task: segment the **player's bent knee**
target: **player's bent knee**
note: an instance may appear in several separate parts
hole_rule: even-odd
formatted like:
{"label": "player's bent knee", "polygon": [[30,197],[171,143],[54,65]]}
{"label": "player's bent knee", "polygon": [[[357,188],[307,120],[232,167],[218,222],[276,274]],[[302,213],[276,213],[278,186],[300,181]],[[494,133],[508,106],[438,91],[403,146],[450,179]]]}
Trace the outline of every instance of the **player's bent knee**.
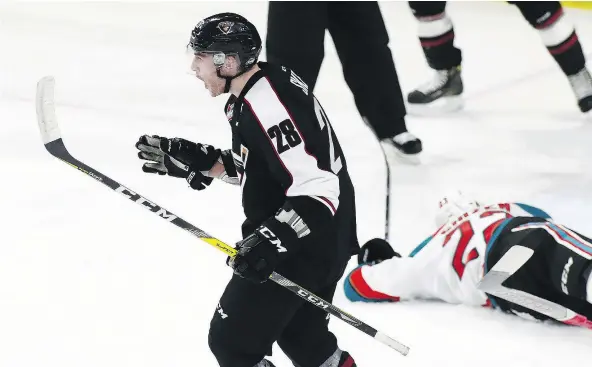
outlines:
{"label": "player's bent knee", "polygon": [[235,324],[227,323],[224,317],[218,317],[219,310],[211,323],[208,335],[208,345],[212,353],[216,358],[220,367],[251,367],[255,366],[262,361],[266,354],[270,354],[271,350],[271,345],[268,338],[261,335],[252,334],[252,330],[241,329]]}
{"label": "player's bent knee", "polygon": [[208,345],[210,350],[217,360],[221,367],[230,366],[254,366],[263,356],[260,358],[255,357],[248,361],[247,362],[248,356],[242,354],[239,347],[236,336],[232,334],[232,331],[224,327],[218,323],[213,323],[210,327],[208,335]]}

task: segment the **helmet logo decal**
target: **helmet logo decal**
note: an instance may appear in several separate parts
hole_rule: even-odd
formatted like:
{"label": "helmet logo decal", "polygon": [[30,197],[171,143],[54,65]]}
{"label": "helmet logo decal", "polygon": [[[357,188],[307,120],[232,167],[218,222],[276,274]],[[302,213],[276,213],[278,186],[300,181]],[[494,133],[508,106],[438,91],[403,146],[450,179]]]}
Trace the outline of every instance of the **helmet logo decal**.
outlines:
{"label": "helmet logo decal", "polygon": [[229,33],[234,24],[234,22],[226,21],[225,21],[218,23],[218,26],[217,26],[220,31],[226,35]]}

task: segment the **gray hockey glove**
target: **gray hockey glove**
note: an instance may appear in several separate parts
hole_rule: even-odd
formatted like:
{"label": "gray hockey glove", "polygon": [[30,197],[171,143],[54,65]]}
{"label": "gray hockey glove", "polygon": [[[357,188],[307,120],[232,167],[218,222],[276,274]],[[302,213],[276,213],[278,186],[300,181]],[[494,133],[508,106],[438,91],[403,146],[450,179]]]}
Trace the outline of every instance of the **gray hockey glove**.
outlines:
{"label": "gray hockey glove", "polygon": [[136,144],[136,148],[139,150],[138,155],[140,159],[149,161],[142,166],[143,171],[149,173],[156,173],[160,175],[168,174],[170,176],[186,179],[192,189],[202,190],[211,184],[213,178],[204,175],[214,166],[220,156],[220,150],[206,144],[197,144],[187,140],[179,138],[170,139],[166,137],[143,135]]}

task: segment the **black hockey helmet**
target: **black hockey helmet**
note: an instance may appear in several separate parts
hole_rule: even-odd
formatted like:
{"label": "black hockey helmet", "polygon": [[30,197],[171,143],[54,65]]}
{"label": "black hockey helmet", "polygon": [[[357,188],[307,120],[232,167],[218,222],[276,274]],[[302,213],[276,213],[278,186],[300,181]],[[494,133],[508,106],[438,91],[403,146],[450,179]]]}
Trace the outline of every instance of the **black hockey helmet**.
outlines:
{"label": "black hockey helmet", "polygon": [[227,83],[226,89],[229,89],[230,81],[235,77],[240,75],[251,68],[257,62],[262,46],[262,42],[259,34],[255,26],[242,16],[234,13],[220,13],[208,17],[199,22],[192,31],[188,46],[192,49],[194,53],[202,52],[214,54],[214,63],[219,69],[224,63],[227,55],[232,55],[237,56],[240,64],[239,73],[232,77],[221,76],[218,70],[218,77],[226,79]]}

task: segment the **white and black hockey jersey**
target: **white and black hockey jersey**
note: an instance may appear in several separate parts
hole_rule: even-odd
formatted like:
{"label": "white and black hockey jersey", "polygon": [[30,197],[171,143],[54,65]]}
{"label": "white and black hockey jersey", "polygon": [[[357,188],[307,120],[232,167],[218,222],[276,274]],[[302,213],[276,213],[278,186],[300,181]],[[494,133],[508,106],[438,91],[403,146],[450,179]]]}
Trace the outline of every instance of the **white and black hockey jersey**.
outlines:
{"label": "white and black hockey jersey", "polygon": [[232,153],[234,164],[230,163],[228,151],[223,156],[226,173],[238,178],[243,192],[243,206],[246,219],[243,229],[243,235],[247,235],[274,215],[280,208],[293,207],[309,228],[312,235],[304,237],[315,241],[313,251],[331,253],[333,257],[345,259],[358,249],[355,220],[354,190],[347,170],[346,161],[337,138],[321,105],[305,83],[290,69],[259,61],[260,70],[251,77],[238,97],[232,95],[224,108],[232,130]]}
{"label": "white and black hockey jersey", "polygon": [[344,283],[346,296],[352,301],[397,301],[417,299],[435,299],[454,304],[464,304],[474,306],[487,306],[491,303],[485,293],[477,289],[477,285],[484,275],[484,266],[487,244],[494,241],[494,233],[498,226],[508,218],[516,216],[534,216],[549,217],[544,211],[528,205],[515,203],[501,203],[477,208],[460,216],[451,219],[423,242],[406,257],[388,259],[376,265],[364,265],[356,268],[348,276]]}

